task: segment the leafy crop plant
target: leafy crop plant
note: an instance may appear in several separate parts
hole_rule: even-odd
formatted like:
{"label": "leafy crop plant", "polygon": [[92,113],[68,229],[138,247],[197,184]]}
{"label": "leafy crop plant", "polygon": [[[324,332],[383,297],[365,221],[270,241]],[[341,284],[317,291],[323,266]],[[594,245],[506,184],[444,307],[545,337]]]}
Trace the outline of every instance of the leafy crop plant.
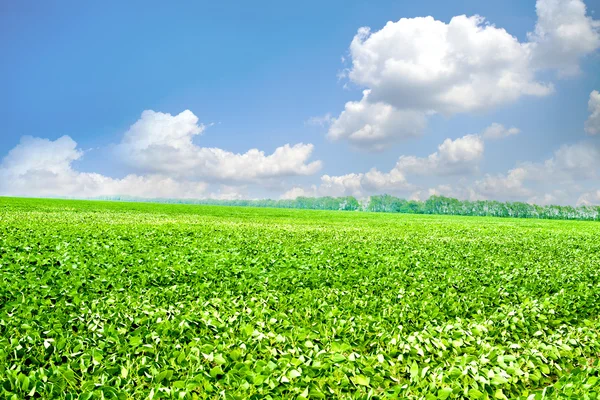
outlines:
{"label": "leafy crop plant", "polygon": [[0,398],[15,399],[422,399],[537,399],[554,398],[595,399],[599,397],[600,319],[600,223],[589,222],[363,213],[178,205],[0,198]]}

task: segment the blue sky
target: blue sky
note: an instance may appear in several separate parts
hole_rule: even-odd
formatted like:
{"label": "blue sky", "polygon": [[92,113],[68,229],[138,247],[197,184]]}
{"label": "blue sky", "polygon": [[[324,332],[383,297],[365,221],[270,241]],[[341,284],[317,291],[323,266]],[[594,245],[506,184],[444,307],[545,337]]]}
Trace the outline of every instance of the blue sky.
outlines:
{"label": "blue sky", "polygon": [[[600,204],[600,165],[593,90],[600,90],[600,27],[596,18],[600,3],[590,0],[497,1],[493,2],[392,1],[284,2],[143,2],[16,2],[0,5],[0,73],[2,132],[0,136],[0,195],[88,197],[123,194],[147,197],[290,197],[296,195],[353,195],[361,197],[384,192],[408,198],[425,198],[430,194],[565,204]],[[495,139],[484,138],[486,127],[518,128],[518,133]],[[370,27],[370,33],[352,50],[351,44],[360,27]],[[427,47],[445,49],[446,58],[431,60],[438,54]],[[485,17],[485,22],[454,18],[463,15]],[[344,105],[351,101],[365,109],[350,112]],[[172,127],[177,115],[185,128]],[[428,45],[407,51],[417,41]],[[436,21],[413,19],[431,15]],[[457,87],[470,93],[456,96]],[[397,67],[383,71],[393,61]],[[245,154],[257,148],[261,154]]]}

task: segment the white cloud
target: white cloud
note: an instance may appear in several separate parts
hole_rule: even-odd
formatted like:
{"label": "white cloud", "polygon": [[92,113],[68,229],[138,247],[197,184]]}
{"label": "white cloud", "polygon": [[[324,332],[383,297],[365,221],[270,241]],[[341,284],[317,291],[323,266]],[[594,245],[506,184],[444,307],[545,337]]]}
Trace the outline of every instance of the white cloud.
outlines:
{"label": "white cloud", "polygon": [[590,112],[590,116],[588,118],[585,123],[585,132],[591,135],[595,135],[600,134],[600,92],[595,90],[590,93],[590,96],[588,104],[588,108]]}
{"label": "white cloud", "polygon": [[527,203],[545,206],[550,205],[565,204],[568,200],[568,194],[561,190],[555,190],[550,193],[546,193],[540,194],[533,196],[526,200]]}
{"label": "white cloud", "polygon": [[286,194],[289,199],[292,195],[315,196],[332,196],[336,197],[345,196],[354,196],[361,199],[371,193],[379,192],[383,191],[393,193],[403,193],[413,189],[412,185],[408,184],[404,178],[395,171],[384,173],[374,168],[366,173],[352,173],[338,176],[322,175],[320,185],[305,189],[296,188]]}
{"label": "white cloud", "polygon": [[208,197],[212,199],[225,200],[236,200],[243,199],[247,197],[245,192],[247,188],[245,185],[241,186],[236,186],[221,184],[218,191],[209,193]]}
{"label": "white cloud", "polygon": [[203,132],[204,126],[198,124],[198,118],[191,112],[187,110],[175,116],[169,114],[147,110],[142,113],[141,117],[125,134],[121,143],[118,147],[118,154],[138,170],[148,173],[158,173],[170,176],[197,179],[246,182],[272,178],[299,175],[310,175],[316,173],[321,167],[321,161],[308,162],[313,151],[314,145],[300,143],[292,146],[288,144],[277,148],[272,154],[268,155],[257,149],[251,149],[241,155],[217,148],[200,147],[193,143],[193,137]]}
{"label": "white cloud", "polygon": [[320,184],[311,186],[307,188],[296,186],[284,193],[281,197],[283,199],[294,199],[300,196],[308,197],[329,196],[337,197],[348,196],[354,196],[358,198],[363,198],[372,193],[379,193],[383,192],[397,194],[405,194],[414,189],[414,186],[408,183],[403,175],[400,171],[393,169],[389,172],[385,173],[374,168],[365,173],[352,173],[344,175],[335,176],[325,175],[321,176]]}
{"label": "white cloud", "polygon": [[[585,188],[600,182],[600,147],[590,142],[581,142],[569,145],[564,145],[557,149],[552,156],[540,162],[521,162],[504,174],[487,174],[478,178],[477,171],[485,149],[482,135],[466,135],[455,140],[447,139],[438,147],[437,151],[425,157],[401,156],[394,167],[386,173],[374,168],[365,173],[352,173],[337,176],[323,175],[320,184],[309,188],[295,187],[284,194],[283,198],[294,198],[298,196],[342,196],[351,195],[363,199],[370,195],[387,193],[401,197],[420,200],[425,200],[433,195],[440,195],[473,201],[486,199],[520,201],[538,204],[575,204],[579,195],[579,204],[596,204],[596,193]],[[437,186],[428,187],[430,182],[419,178],[424,176],[442,179]],[[449,175],[453,175],[459,179],[450,180]]]}
{"label": "white cloud", "polygon": [[514,102],[524,96],[545,96],[553,92],[553,84],[538,81],[538,72],[549,69],[557,69],[562,75],[578,71],[578,60],[600,48],[599,22],[586,16],[585,6],[581,0],[537,0],[538,20],[534,32],[528,35],[529,41],[521,42],[505,30],[489,23],[481,16],[455,16],[447,23],[429,17],[403,18],[395,22],[388,22],[381,30],[373,32],[367,27],[360,28],[350,44],[351,67],[346,74],[352,82],[366,89],[361,100],[347,103],[344,110],[331,126],[328,135],[333,138],[343,138],[366,150],[378,150],[397,140],[420,134],[426,125],[427,116],[436,113],[448,115],[491,109]]}
{"label": "white cloud", "polygon": [[68,136],[63,136],[54,141],[26,136],[21,138],[20,143],[7,154],[2,161],[0,168],[5,171],[9,171],[13,174],[18,175],[22,175],[29,172],[42,171],[58,174],[69,170],[72,162],[82,157],[83,152],[77,148],[77,143]]}
{"label": "white cloud", "polygon": [[524,186],[524,181],[527,176],[527,171],[523,168],[518,167],[511,170],[505,175],[500,174],[496,175],[486,175],[484,179],[475,182],[475,189],[484,196],[493,198],[494,199],[507,198],[513,200],[519,198],[528,197],[534,194],[532,190]]}
{"label": "white cloud", "polygon": [[[522,162],[506,174],[488,175],[475,183],[476,190],[486,196],[493,198],[528,199],[532,202],[564,201],[567,196],[557,196],[556,191],[558,185],[574,193],[579,190],[578,186],[579,182],[596,180],[600,178],[600,149],[592,144],[583,142],[570,145],[564,145],[554,152],[553,156],[542,162]],[[554,192],[551,198],[546,194],[550,192]],[[547,200],[539,200],[543,198]]]}
{"label": "white cloud", "polygon": [[432,188],[426,190],[425,189],[414,191],[408,198],[408,200],[415,201],[425,201],[430,197],[437,194],[436,190]]}
{"label": "white cloud", "polygon": [[367,185],[365,174],[362,173],[358,174],[353,173],[339,176],[322,175],[321,179],[321,183],[316,192],[320,196],[334,196],[336,197],[349,195],[359,197],[363,197],[364,193],[363,182]]}
{"label": "white cloud", "polygon": [[331,120],[327,136],[333,140],[345,139],[358,148],[375,151],[382,150],[391,143],[400,138],[412,137],[420,135],[426,126],[426,114],[421,111],[398,109],[384,102],[373,103],[369,101],[370,92],[366,89],[363,93],[363,98],[357,102],[347,102],[344,110],[338,117]]}
{"label": "white cloud", "polygon": [[[207,197],[206,192],[208,184],[204,182],[190,181],[179,181],[169,177],[157,175],[152,175],[142,176],[131,174],[122,179],[115,179],[107,178],[102,184],[97,187],[97,194],[87,194],[87,196],[113,195],[126,195],[143,198],[195,198],[195,199]],[[82,196],[76,193],[73,195]]]}
{"label": "white cloud", "polygon": [[[325,175],[321,177],[321,184],[308,190],[296,188],[288,196],[296,195],[319,196],[330,195],[335,196],[352,195],[363,198],[369,195],[387,193],[417,199],[424,200],[433,195],[440,195],[462,199],[476,200],[487,199],[522,201],[539,204],[564,204],[574,201],[572,195],[582,191],[580,183],[594,182],[600,179],[600,148],[592,144],[584,142],[563,146],[554,152],[553,156],[541,162],[522,162],[504,174],[487,174],[481,178],[469,182],[465,175],[475,174],[484,153],[484,143],[481,135],[467,135],[454,140],[447,139],[439,146],[437,151],[426,157],[401,156],[394,167],[388,172],[382,172],[374,168],[366,173],[354,173],[338,176]],[[416,181],[412,182],[411,177],[424,176],[442,177],[446,183],[450,174],[462,177],[456,184],[445,183],[429,188],[424,188]],[[585,199],[591,199],[589,194]]]}
{"label": "white cloud", "polygon": [[600,190],[594,190],[596,191],[592,191],[584,193],[580,196],[577,202],[577,205],[600,205]]}
{"label": "white cloud", "polygon": [[563,145],[555,152],[553,157],[543,163],[546,171],[544,178],[548,180],[556,181],[557,179],[574,180],[581,180],[598,178],[600,166],[600,148],[596,145],[585,142],[581,142],[571,145]]}
{"label": "white cloud", "polygon": [[322,196],[342,196],[351,195],[361,198],[373,193],[379,193],[384,192],[398,194],[413,190],[414,186],[408,183],[403,173],[395,168],[386,173],[374,168],[365,173],[353,173],[340,176],[333,176],[325,175],[321,177],[321,183],[317,189],[317,193]]}
{"label": "white cloud", "polygon": [[[595,184],[600,180],[600,147],[590,142],[581,142],[569,145],[564,145],[557,149],[552,156],[540,162],[521,162],[504,174],[488,174],[469,182],[464,175],[456,185],[443,184],[429,189],[419,189],[412,194],[412,198],[424,200],[434,194],[463,199],[475,200],[484,199],[519,201],[543,205],[554,204],[574,204],[579,196],[578,204],[593,204],[596,198],[594,192],[585,192],[585,188]],[[404,167],[404,173],[409,171]]]}
{"label": "white cloud", "polygon": [[483,141],[479,135],[467,135],[455,140],[447,139],[438,147],[438,151],[431,154],[427,157],[423,158],[412,156],[401,156],[396,165],[395,169],[407,173],[418,175],[435,175],[439,176],[450,175],[467,174],[477,171],[479,161],[482,159],[484,151],[484,145]]}
{"label": "white cloud", "polygon": [[564,75],[569,75],[579,72],[579,62],[581,58],[600,48],[600,22],[586,15],[586,6],[582,0],[538,0],[535,5],[538,18],[534,31],[528,35],[534,66],[538,68],[554,68]]}
{"label": "white cloud", "polygon": [[484,152],[484,143],[479,135],[467,135],[455,140],[447,139],[439,146],[437,151],[426,157],[401,156],[394,167],[387,173],[374,168],[365,173],[353,173],[337,176],[323,175],[319,186],[306,190],[296,186],[284,194],[285,198],[293,198],[300,195],[313,196],[343,196],[350,195],[362,198],[372,194],[388,193],[398,195],[404,195],[418,190],[417,186],[407,181],[407,176],[444,176],[475,173]]}
{"label": "white cloud", "polygon": [[382,101],[402,109],[409,108],[435,111],[447,114],[484,109],[514,101],[523,95],[545,95],[551,92],[551,87],[535,80],[534,73],[529,64],[530,55],[528,48],[503,29],[485,23],[485,18],[478,16],[469,17],[463,15],[452,18],[448,24],[430,17],[418,18],[403,18],[396,22],[389,22],[379,31],[372,33],[369,28],[361,28],[351,43],[352,68],[349,73],[350,80],[372,89],[372,102]]}
{"label": "white cloud", "polygon": [[487,140],[495,140],[500,139],[519,134],[520,130],[516,127],[506,128],[501,124],[497,123],[493,123],[482,132],[482,137]]}
{"label": "white cloud", "polygon": [[412,200],[417,200],[424,201],[433,195],[449,197],[459,199],[464,199],[472,201],[485,199],[485,197],[478,193],[471,187],[467,187],[460,183],[457,185],[444,184],[424,190],[419,190],[412,193],[409,199]]}
{"label": "white cloud", "polygon": [[[308,162],[313,150],[313,144],[285,145],[277,148],[272,154],[267,155],[262,151],[252,149],[243,154],[237,154],[216,148],[199,147],[193,143],[193,138],[204,131],[204,125],[198,123],[198,118],[188,110],[174,116],[152,111],[144,111],[140,119],[130,127],[117,147],[117,154],[127,163],[135,168],[137,173],[118,179],[97,174],[77,171],[72,164],[83,156],[76,142],[66,135],[54,141],[46,139],[26,137],[4,157],[0,166],[0,195],[89,197],[124,195],[140,197],[223,198],[231,199],[243,197],[241,190],[248,184],[265,187],[274,185],[277,180],[288,176],[313,174],[321,168],[321,161]],[[207,192],[211,183],[222,185],[218,192]]]}
{"label": "white cloud", "polygon": [[321,116],[317,116],[311,117],[304,123],[307,125],[315,126],[324,127],[328,126],[335,120],[330,113]]}
{"label": "white cloud", "polygon": [[316,187],[313,185],[310,189],[306,189],[301,187],[296,186],[283,193],[280,197],[280,199],[287,200],[292,200],[298,197],[317,197],[316,191]]}
{"label": "white cloud", "polygon": [[175,149],[184,150],[194,146],[192,140],[195,135],[200,135],[206,127],[202,124],[198,124],[198,119],[191,111],[186,110],[177,115],[173,116],[167,113],[156,112],[151,110],[146,110],[142,112],[140,119],[133,124],[124,135],[121,144],[126,149],[130,149],[132,152],[149,149],[155,146],[160,147],[167,147]]}
{"label": "white cloud", "polygon": [[9,152],[0,165],[0,193],[4,195],[27,196],[36,196],[87,197],[125,195],[141,197],[203,197],[207,184],[202,182],[180,182],[168,177],[156,175],[143,176],[129,175],[121,179],[115,179],[95,173],[87,173],[76,171],[71,164],[83,156],[83,152],[77,148],[76,142],[66,135],[54,141],[46,139],[27,137],[23,137],[18,145]]}

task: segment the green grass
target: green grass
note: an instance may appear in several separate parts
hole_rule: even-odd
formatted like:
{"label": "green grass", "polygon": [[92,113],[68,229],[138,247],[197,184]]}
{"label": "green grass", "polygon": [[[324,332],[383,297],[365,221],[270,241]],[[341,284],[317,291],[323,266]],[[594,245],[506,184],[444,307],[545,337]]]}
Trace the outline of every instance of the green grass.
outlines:
{"label": "green grass", "polygon": [[598,398],[600,343],[600,223],[554,221],[197,206],[0,198],[0,398],[188,399],[339,398],[472,398]]}

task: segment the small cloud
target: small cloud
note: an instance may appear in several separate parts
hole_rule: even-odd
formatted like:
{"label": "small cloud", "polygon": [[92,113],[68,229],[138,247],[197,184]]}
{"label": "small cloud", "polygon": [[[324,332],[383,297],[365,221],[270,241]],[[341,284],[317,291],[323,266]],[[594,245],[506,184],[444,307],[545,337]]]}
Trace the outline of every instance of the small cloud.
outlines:
{"label": "small cloud", "polygon": [[590,112],[590,116],[588,118],[585,123],[585,132],[591,135],[595,135],[600,134],[600,92],[595,90],[590,93],[588,108]]}
{"label": "small cloud", "polygon": [[311,117],[307,120],[305,122],[306,125],[324,127],[331,125],[335,119],[334,119],[330,113],[327,113],[326,115],[320,116]]}
{"label": "small cloud", "polygon": [[484,139],[491,140],[495,140],[502,139],[507,137],[516,135],[520,133],[520,129],[516,128],[517,127],[506,128],[501,124],[497,123],[493,123],[483,131],[482,136]]}
{"label": "small cloud", "polygon": [[336,75],[338,79],[338,81],[341,81],[345,79],[349,76],[349,69],[345,68],[337,73]]}

